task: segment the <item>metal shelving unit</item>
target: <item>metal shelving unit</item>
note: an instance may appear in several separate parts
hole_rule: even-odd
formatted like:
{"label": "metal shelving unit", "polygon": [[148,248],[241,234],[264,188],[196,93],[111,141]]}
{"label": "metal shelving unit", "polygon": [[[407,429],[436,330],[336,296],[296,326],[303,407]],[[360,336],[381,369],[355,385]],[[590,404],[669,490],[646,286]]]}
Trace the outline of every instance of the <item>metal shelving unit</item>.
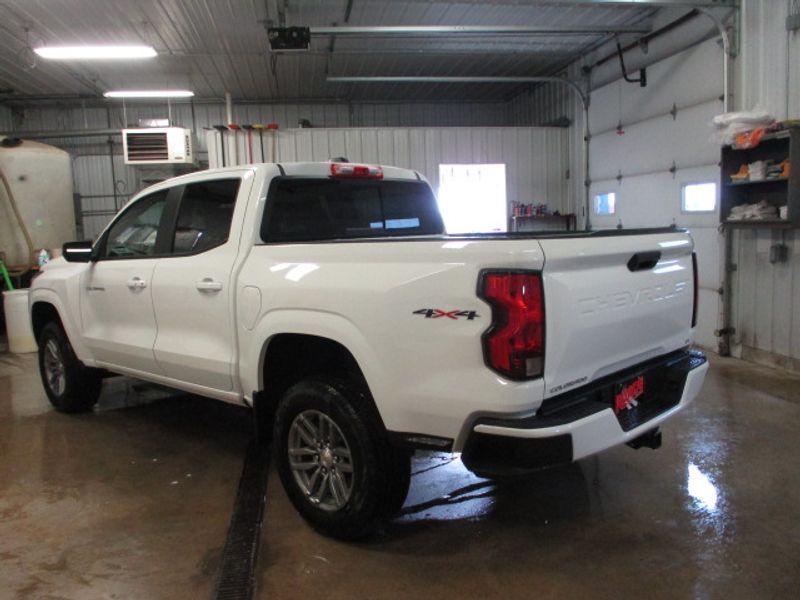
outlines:
{"label": "metal shelving unit", "polygon": [[[787,229],[800,227],[800,128],[793,128],[765,135],[755,148],[739,149],[724,145],[721,155],[721,175],[722,185],[720,198],[721,204],[720,217],[723,225],[727,228],[776,228]],[[788,178],[737,181],[730,178],[743,166],[759,160],[772,160],[780,163],[785,159],[789,159],[790,173]],[[728,219],[733,206],[757,203],[764,200],[777,207],[787,206],[787,220],[744,221]]]}
{"label": "metal shelving unit", "polygon": [[[720,337],[719,351],[722,356],[730,355],[731,338],[736,332],[732,322],[732,279],[736,270],[733,260],[734,252],[734,230],[769,230],[785,232],[800,227],[800,128],[794,127],[784,130],[764,135],[759,144],[753,148],[739,149],[724,145],[721,152],[720,220],[724,237],[724,276],[722,289],[723,303],[723,323],[717,333]],[[741,166],[760,160],[772,160],[779,162],[789,158],[790,173],[788,178],[768,179],[749,181],[736,181],[731,179],[732,175],[739,172]],[[787,206],[787,216],[785,220],[776,219],[764,220],[729,220],[730,211],[734,206],[759,203],[762,199],[777,207]]]}

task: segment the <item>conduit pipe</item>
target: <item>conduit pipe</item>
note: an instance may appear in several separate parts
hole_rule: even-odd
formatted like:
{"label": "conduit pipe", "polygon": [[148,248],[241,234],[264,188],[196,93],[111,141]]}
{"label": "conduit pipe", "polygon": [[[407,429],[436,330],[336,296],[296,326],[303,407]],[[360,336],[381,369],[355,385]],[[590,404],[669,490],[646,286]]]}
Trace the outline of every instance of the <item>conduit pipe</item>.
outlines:
{"label": "conduit pipe", "polygon": [[710,10],[706,8],[698,8],[699,11],[710,19],[718,29],[722,42],[724,56],[723,61],[723,112],[729,112],[730,108],[730,83],[729,76],[731,59],[733,58],[731,48],[729,34],[722,20]]}
{"label": "conduit pipe", "polygon": [[73,137],[102,137],[116,135],[121,136],[121,129],[96,129],[94,130],[78,130],[62,131],[58,130],[46,131],[20,131],[0,132],[0,136],[17,137],[24,139],[51,139]]}
{"label": "conduit pipe", "polygon": [[[724,255],[722,279],[721,326],[717,333],[719,337],[718,346],[719,355],[730,356],[732,334],[736,332],[732,323],[732,286],[731,277],[733,270],[733,232],[728,228],[723,228],[724,246]],[[713,21],[721,37],[724,55],[723,60],[723,112],[727,114],[732,108],[730,100],[731,95],[730,78],[730,68],[733,57],[728,32],[722,20],[712,12],[705,8],[698,8],[701,12]]]}
{"label": "conduit pipe", "polygon": [[577,34],[646,33],[652,29],[649,25],[599,25],[543,26],[494,25],[490,26],[474,25],[425,25],[403,26],[313,26],[309,28],[311,35],[384,36],[476,35],[524,35]]}
{"label": "conduit pipe", "polygon": [[226,120],[227,118],[226,124],[230,124],[234,123],[233,119],[232,98],[230,92],[226,91],[224,95],[225,99],[226,115]]}

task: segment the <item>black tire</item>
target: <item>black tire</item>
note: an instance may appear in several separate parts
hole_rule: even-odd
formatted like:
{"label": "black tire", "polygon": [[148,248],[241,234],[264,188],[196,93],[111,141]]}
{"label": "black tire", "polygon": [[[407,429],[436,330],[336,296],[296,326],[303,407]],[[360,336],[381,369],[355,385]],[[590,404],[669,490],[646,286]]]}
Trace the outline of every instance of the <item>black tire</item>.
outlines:
{"label": "black tire", "polygon": [[408,494],[411,478],[411,451],[401,448],[393,447],[389,449],[390,453],[387,470],[391,475],[387,484],[387,490],[384,505],[383,515],[390,518],[397,514],[402,508]]}
{"label": "black tire", "polygon": [[[361,539],[373,533],[387,516],[397,510],[405,498],[409,486],[403,477],[402,456],[410,463],[408,455],[397,452],[389,444],[383,426],[369,400],[368,391],[359,383],[326,377],[304,380],[290,387],[284,394],[276,411],[274,426],[274,453],[280,477],[291,502],[312,527],[324,535],[347,540]],[[334,423],[339,431],[330,436],[339,440],[334,446],[344,446],[339,438],[343,437],[349,450],[349,472],[338,473],[339,465],[328,466],[330,477],[345,477],[339,481],[350,483],[349,494],[338,494],[343,500],[338,506],[333,495],[333,483],[324,475],[317,476],[324,458],[324,448],[314,456],[300,458],[317,464],[295,474],[290,464],[290,435],[293,425],[301,414],[305,417],[321,419],[320,414]],[[304,477],[314,480],[318,485],[306,485],[305,490],[298,480]],[[325,435],[312,435],[315,442]],[[317,420],[317,433],[323,428]],[[304,442],[307,448],[315,447],[309,442]],[[327,496],[328,507],[323,506]],[[321,499],[313,499],[321,494]]]}
{"label": "black tire", "polygon": [[[101,371],[84,366],[76,356],[60,323],[50,322],[43,327],[38,340],[38,353],[40,374],[45,391],[51,403],[58,411],[68,413],[86,412],[92,410],[99,397],[102,384]],[[62,365],[63,384],[48,376],[48,360],[51,364],[54,359],[53,352]]]}

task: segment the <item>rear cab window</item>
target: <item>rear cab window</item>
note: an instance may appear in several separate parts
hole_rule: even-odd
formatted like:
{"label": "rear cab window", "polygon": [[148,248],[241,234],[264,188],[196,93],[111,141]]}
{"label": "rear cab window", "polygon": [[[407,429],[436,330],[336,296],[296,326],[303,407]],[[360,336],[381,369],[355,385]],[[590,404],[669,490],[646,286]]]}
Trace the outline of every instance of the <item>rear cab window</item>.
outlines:
{"label": "rear cab window", "polygon": [[327,178],[280,177],[271,184],[260,235],[264,242],[275,243],[316,241],[403,236],[439,235],[444,233],[444,227],[435,198],[429,186],[422,181],[382,180],[350,180]]}

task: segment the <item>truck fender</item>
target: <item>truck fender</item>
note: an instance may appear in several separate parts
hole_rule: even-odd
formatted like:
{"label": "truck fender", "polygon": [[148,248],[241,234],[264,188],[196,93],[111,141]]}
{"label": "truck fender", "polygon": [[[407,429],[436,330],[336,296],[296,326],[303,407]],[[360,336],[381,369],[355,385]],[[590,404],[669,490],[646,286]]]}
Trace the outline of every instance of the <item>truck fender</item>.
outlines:
{"label": "truck fender", "polygon": [[29,299],[29,313],[32,319],[32,310],[35,304],[40,303],[50,304],[54,307],[59,316],[62,325],[76,355],[81,362],[88,366],[94,366],[95,362],[93,356],[84,343],[80,334],[79,329],[73,318],[65,308],[59,296],[55,291],[45,288],[34,288],[30,290]]}
{"label": "truck fender", "polygon": [[346,348],[356,361],[378,406],[383,395],[380,382],[386,380],[382,376],[382,370],[371,347],[356,325],[340,314],[314,310],[288,309],[276,309],[263,314],[252,331],[240,338],[243,342],[240,354],[240,373],[242,380],[242,389],[247,391],[264,389],[264,360],[270,340],[275,336],[281,334],[294,334],[307,335],[330,339]]}

